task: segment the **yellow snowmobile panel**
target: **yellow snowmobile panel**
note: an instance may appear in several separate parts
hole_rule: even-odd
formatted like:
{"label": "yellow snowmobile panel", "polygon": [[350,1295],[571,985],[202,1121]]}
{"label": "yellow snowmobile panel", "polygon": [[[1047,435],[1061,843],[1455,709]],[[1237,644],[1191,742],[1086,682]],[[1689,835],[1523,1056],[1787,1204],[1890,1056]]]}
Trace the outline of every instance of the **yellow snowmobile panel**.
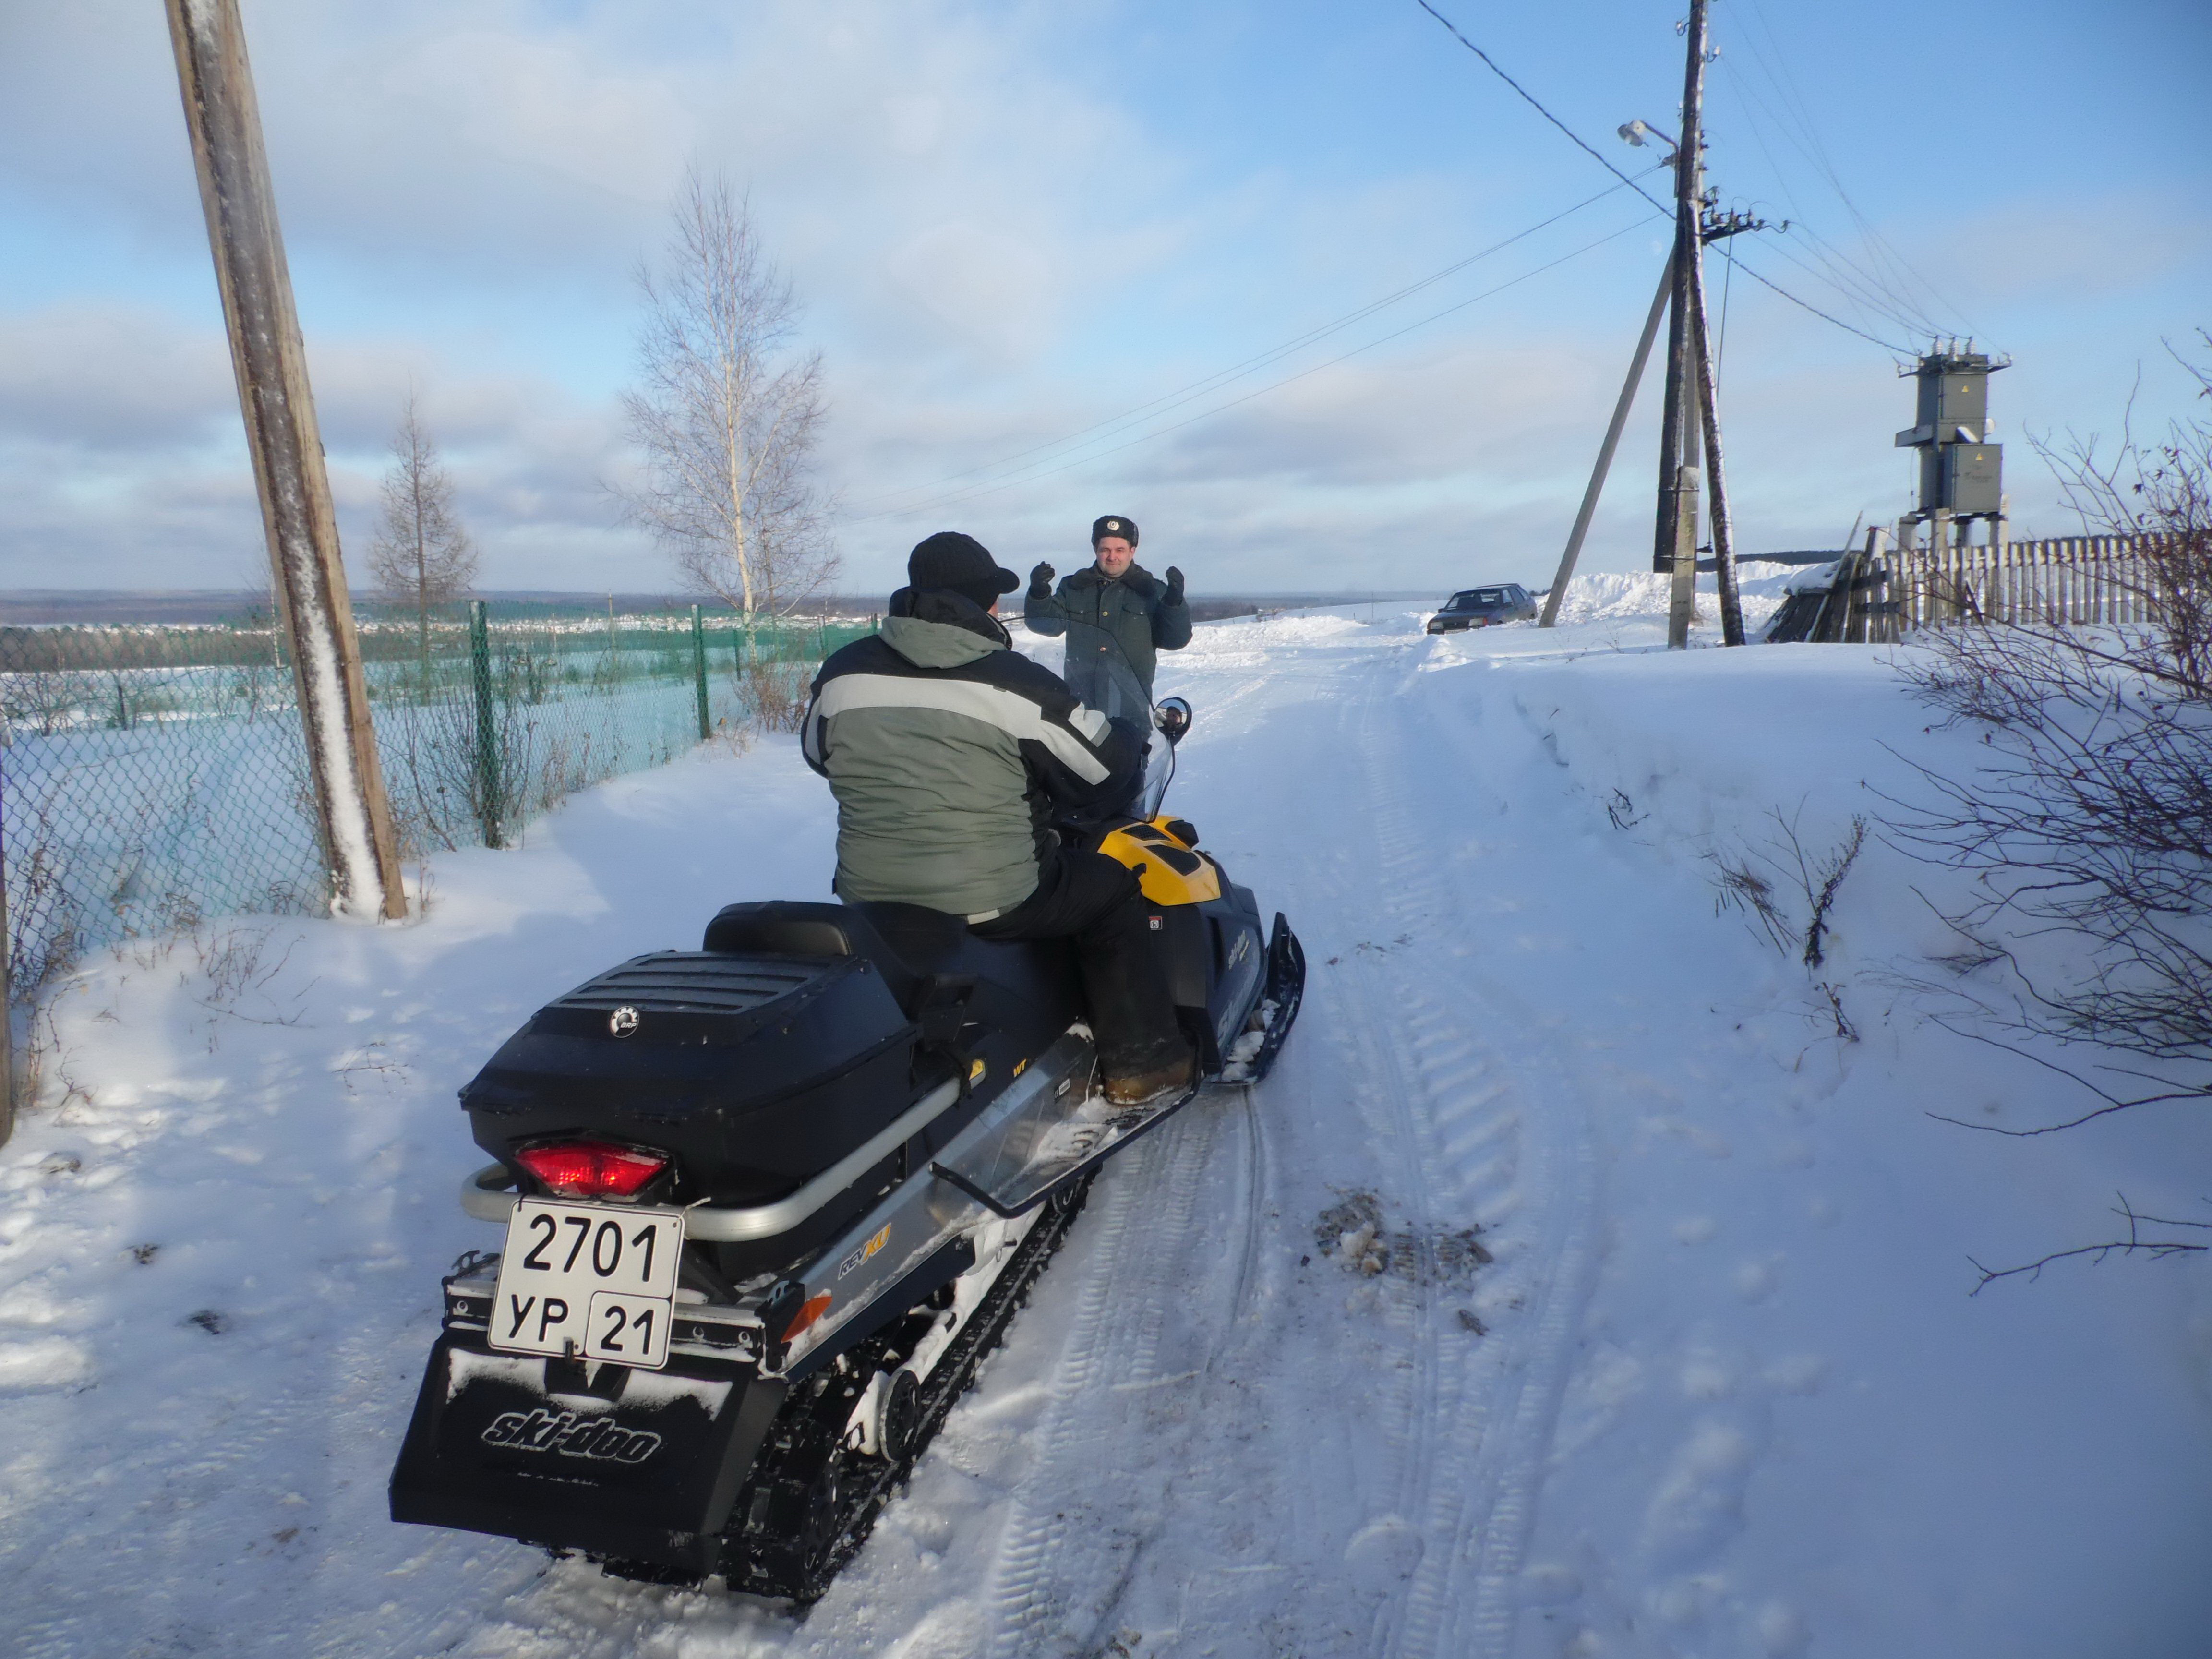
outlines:
{"label": "yellow snowmobile panel", "polygon": [[1193,905],[1221,897],[1222,889],[1219,870],[1212,859],[1178,837],[1168,827],[1174,820],[1164,817],[1153,820],[1132,822],[1106,834],[1097,850],[1139,872],[1140,890],[1150,902],[1166,907]]}

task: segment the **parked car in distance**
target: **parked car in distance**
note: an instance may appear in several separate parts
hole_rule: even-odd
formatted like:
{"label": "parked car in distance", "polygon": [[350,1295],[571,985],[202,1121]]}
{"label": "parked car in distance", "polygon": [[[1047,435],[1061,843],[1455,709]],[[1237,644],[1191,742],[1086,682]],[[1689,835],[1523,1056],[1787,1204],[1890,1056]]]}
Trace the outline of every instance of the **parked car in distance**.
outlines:
{"label": "parked car in distance", "polygon": [[1457,592],[1426,622],[1427,633],[1441,634],[1515,621],[1534,619],[1540,614],[1534,599],[1526,588],[1516,582],[1472,588]]}

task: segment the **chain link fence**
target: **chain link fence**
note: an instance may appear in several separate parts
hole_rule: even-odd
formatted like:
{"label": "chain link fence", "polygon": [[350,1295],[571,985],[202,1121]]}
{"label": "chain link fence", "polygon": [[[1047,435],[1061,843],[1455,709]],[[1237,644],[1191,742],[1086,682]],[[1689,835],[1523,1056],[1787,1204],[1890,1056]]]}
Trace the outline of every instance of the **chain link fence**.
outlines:
{"label": "chain link fence", "polygon": [[[129,939],[174,934],[221,915],[322,913],[331,897],[283,633],[252,615],[228,624],[0,627],[0,864],[4,866],[9,994],[26,1002],[90,951]],[[748,631],[738,617],[697,607],[606,615],[553,604],[477,602],[420,613],[362,606],[358,628],[383,773],[404,854],[514,843],[524,823],[569,794],[617,775],[661,764],[720,733],[793,727],[820,658],[871,629],[872,623],[762,622]]]}

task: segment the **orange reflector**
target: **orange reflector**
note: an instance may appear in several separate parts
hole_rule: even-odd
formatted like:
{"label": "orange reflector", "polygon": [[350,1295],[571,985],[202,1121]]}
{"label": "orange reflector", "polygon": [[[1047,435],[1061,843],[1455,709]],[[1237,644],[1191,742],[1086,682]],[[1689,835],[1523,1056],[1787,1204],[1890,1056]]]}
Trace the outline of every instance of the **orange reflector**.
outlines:
{"label": "orange reflector", "polygon": [[825,1291],[808,1299],[802,1306],[790,1325],[784,1333],[781,1340],[786,1343],[793,1341],[824,1314],[831,1302],[833,1295],[831,1291]]}

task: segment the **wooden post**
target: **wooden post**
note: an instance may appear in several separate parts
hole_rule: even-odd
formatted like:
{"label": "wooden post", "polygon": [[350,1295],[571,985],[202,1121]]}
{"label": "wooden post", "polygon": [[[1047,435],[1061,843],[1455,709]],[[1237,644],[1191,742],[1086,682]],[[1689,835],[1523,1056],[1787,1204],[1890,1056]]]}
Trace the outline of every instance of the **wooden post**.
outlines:
{"label": "wooden post", "polygon": [[1693,264],[1691,281],[1692,343],[1703,444],[1705,474],[1710,500],[1717,596],[1725,646],[1734,647],[1747,644],[1734,553],[1732,524],[1726,492],[1720,425],[1717,403],[1717,379],[1711,349],[1700,260]]}
{"label": "wooden post", "polygon": [[1668,647],[1686,648],[1695,605],[1695,533],[1687,538],[1688,559],[1682,559],[1681,521],[1696,514],[1693,492],[1699,478],[1697,466],[1683,465],[1685,453],[1697,445],[1699,422],[1695,414],[1696,383],[1690,373],[1693,270],[1702,253],[1700,224],[1702,90],[1707,46],[1707,0],[1690,0],[1686,40],[1686,64],[1681,131],[1676,161],[1676,228],[1673,258],[1667,388],[1662,416],[1659,501],[1655,542],[1655,568],[1672,571],[1668,624]]}
{"label": "wooden post", "polygon": [[1892,577],[1891,562],[1883,553],[1887,532],[1878,526],[1867,528],[1863,568],[1872,585],[1869,587],[1867,638],[1870,642],[1894,643],[1900,635],[1899,617],[1889,610],[1893,594],[1900,591]]}
{"label": "wooden post", "polygon": [[[1689,617],[1694,611],[1694,580],[1698,534],[1698,508],[1701,477],[1692,450],[1691,458],[1678,468],[1680,508],[1676,520],[1677,535],[1674,575],[1670,592],[1670,647],[1676,647],[1674,617],[1677,611],[1682,607],[1684,591],[1689,592],[1688,610],[1683,613],[1681,645],[1686,646]],[[1690,573],[1686,583],[1680,573],[1686,569]]]}
{"label": "wooden post", "polygon": [[397,843],[385,794],[319,429],[267,166],[237,0],[166,0],[168,21],[274,576],[274,594],[292,646],[295,681],[322,839],[340,911],[361,917],[404,917],[405,904]]}
{"label": "wooden post", "polygon": [[1539,628],[1553,627],[1636,394],[1674,285],[1672,261],[1662,275],[1560,562],[1539,620]]}

